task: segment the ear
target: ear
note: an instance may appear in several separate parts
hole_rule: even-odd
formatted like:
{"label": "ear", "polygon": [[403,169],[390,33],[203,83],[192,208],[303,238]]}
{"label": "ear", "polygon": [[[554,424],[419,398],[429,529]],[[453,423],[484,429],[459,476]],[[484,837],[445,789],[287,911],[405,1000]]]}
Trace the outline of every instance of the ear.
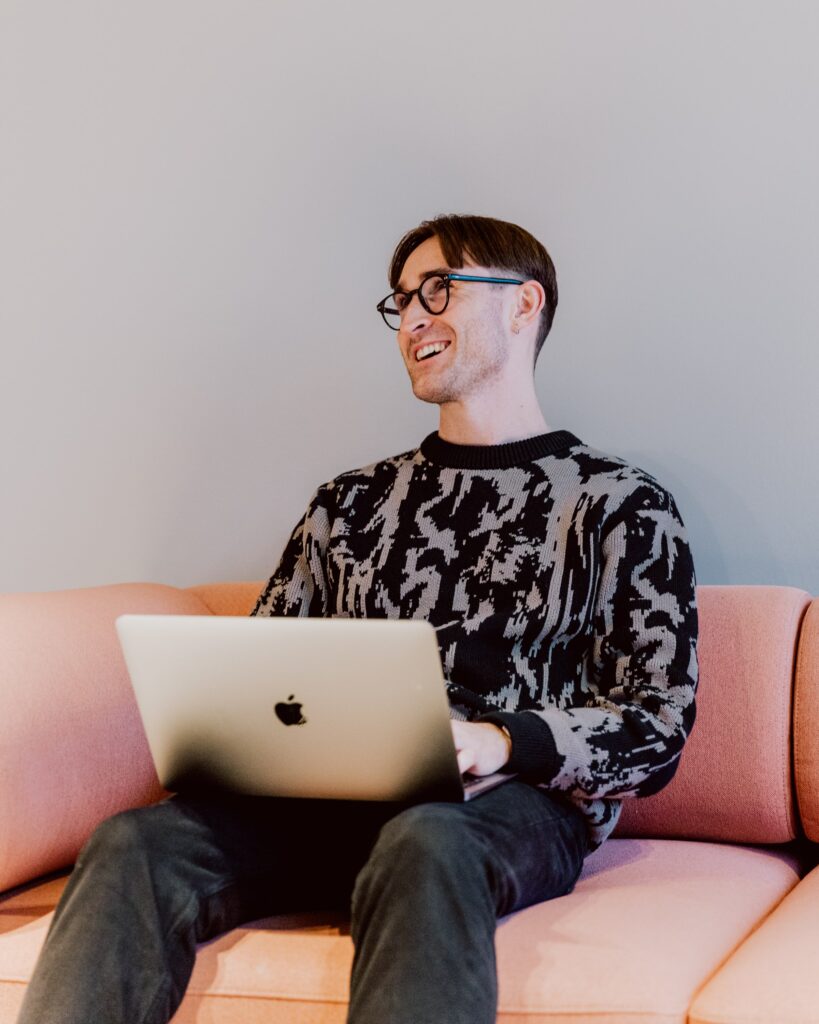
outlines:
{"label": "ear", "polygon": [[513,332],[517,333],[537,321],[540,313],[545,305],[545,291],[543,287],[538,281],[532,279],[517,287],[512,312]]}
{"label": "ear", "polygon": [[517,288],[515,307],[515,314],[521,322],[522,327],[524,319],[527,323],[536,319],[545,305],[545,291],[542,285],[533,278]]}

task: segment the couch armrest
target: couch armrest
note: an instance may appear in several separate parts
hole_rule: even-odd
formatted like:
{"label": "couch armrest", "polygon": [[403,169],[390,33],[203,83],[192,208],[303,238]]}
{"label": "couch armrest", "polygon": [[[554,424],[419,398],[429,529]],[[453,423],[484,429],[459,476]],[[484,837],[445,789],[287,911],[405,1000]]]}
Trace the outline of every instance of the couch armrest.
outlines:
{"label": "couch armrest", "polygon": [[116,617],[122,613],[211,614],[198,595],[160,584],[129,583],[52,592],[0,594],[0,877],[0,891],[71,864],[97,823],[120,810],[156,801],[164,794],[156,777],[114,624]]}

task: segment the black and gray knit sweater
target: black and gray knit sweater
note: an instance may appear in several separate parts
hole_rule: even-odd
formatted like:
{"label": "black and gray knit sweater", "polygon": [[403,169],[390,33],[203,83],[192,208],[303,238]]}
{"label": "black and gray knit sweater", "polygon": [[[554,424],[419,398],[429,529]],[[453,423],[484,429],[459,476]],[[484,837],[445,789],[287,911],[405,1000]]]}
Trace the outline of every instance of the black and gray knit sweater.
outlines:
{"label": "black and gray knit sweater", "polygon": [[694,569],[684,526],[672,496],[653,476],[623,460],[590,447],[564,429],[519,441],[489,446],[453,444],[431,433],[418,448],[337,476],[317,489],[250,615],[423,618],[435,626],[453,717],[504,724],[512,736],[512,756],[505,769],[578,805],[588,820],[591,849],[598,847],[617,825],[623,796],[645,796],[660,790],[672,777],[695,718],[698,625]]}

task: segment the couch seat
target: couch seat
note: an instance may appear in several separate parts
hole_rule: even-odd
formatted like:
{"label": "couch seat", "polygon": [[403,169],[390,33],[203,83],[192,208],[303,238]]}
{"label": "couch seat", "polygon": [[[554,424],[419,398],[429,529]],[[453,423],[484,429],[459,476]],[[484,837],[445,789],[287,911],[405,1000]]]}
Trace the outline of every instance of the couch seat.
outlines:
{"label": "couch seat", "polygon": [[784,899],[765,922],[765,926],[755,931],[697,996],[689,1016],[689,1024],[756,1024],[760,1021],[775,1021],[779,1024],[819,1024],[819,980],[816,973],[819,960],[819,932],[816,919],[816,909],[819,904],[819,868],[814,868]]}
{"label": "couch seat", "polygon": [[[499,923],[496,942],[500,983],[498,1022],[506,1024],[685,1024],[694,998],[743,941],[773,911],[799,880],[800,868],[792,854],[778,848],[660,839],[610,839],[588,859],[573,893],[509,916]],[[201,946],[187,995],[174,1019],[175,1024],[341,1024],[345,1019],[352,944],[345,921],[325,915],[255,921]],[[21,889],[0,902],[0,1024],[13,1023],[66,876]],[[712,999],[702,1008],[719,1007],[722,1022],[732,1021],[731,1004],[715,981]],[[745,973],[746,1001],[753,999],[754,978]],[[758,984],[770,984],[764,974]]]}

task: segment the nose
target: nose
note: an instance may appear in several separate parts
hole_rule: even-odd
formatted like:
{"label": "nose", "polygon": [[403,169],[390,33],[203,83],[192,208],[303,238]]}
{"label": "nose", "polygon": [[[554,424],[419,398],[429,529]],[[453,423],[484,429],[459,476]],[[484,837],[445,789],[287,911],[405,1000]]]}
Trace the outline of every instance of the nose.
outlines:
{"label": "nose", "polygon": [[424,327],[430,323],[432,315],[422,306],[418,293],[412,295],[409,302],[402,311],[399,330],[399,333],[411,334]]}

